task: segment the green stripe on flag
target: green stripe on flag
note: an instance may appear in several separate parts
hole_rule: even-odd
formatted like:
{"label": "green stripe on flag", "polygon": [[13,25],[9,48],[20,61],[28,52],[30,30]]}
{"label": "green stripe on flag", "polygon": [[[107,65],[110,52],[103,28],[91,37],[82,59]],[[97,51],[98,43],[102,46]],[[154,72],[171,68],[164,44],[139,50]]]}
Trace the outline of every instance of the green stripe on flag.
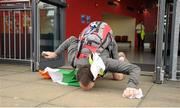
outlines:
{"label": "green stripe on flag", "polygon": [[62,81],[63,83],[67,83],[67,85],[72,86],[79,87],[80,86],[79,83],[76,78],[77,70],[73,69],[75,70],[69,69],[61,69],[57,72],[59,72],[63,74],[63,80]]}

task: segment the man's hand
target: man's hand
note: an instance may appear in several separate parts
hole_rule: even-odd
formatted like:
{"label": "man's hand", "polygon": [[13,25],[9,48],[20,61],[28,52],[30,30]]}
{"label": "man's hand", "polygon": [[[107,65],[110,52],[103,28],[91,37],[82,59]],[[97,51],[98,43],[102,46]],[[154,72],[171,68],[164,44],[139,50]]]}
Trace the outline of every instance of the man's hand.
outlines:
{"label": "man's hand", "polygon": [[129,87],[125,89],[122,96],[127,98],[134,97],[136,95],[137,91],[137,89],[135,88],[129,88]]}
{"label": "man's hand", "polygon": [[43,57],[47,59],[50,59],[58,57],[56,56],[58,55],[54,52],[52,52],[46,51],[48,52],[43,51],[42,54]]}

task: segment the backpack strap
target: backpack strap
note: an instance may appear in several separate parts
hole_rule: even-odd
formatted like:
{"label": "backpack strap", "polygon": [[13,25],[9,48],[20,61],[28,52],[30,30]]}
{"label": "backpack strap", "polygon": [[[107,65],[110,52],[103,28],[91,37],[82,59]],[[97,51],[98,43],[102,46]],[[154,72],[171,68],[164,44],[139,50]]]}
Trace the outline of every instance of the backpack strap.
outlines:
{"label": "backpack strap", "polygon": [[109,43],[113,42],[112,41],[112,38],[110,34],[111,33],[108,33],[102,44],[98,47],[100,48],[101,47],[105,49],[103,45],[107,42],[108,38],[109,36],[110,38],[110,42]]}
{"label": "backpack strap", "polygon": [[78,47],[77,58],[79,58],[81,50],[82,50],[82,45],[83,47],[84,40],[80,40],[78,43]]}

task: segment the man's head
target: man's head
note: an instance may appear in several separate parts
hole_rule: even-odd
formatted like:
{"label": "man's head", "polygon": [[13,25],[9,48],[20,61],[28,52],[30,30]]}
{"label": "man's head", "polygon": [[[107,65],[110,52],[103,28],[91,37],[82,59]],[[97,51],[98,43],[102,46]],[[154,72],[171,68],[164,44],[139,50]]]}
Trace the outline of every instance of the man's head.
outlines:
{"label": "man's head", "polygon": [[93,76],[90,70],[90,65],[82,65],[84,66],[80,66],[77,73],[77,80],[79,81],[80,85],[80,87],[84,90],[89,90],[94,86],[93,77]]}

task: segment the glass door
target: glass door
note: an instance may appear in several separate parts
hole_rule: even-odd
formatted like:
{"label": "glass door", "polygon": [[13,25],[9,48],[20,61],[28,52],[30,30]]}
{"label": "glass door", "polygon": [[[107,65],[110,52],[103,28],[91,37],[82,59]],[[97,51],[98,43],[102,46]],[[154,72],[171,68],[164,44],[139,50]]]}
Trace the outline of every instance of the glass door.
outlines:
{"label": "glass door", "polygon": [[[44,51],[55,51],[58,46],[64,41],[64,25],[60,23],[63,22],[63,16],[64,18],[63,12],[61,15],[61,7],[58,6],[53,4],[53,1],[44,3],[46,2],[39,1],[37,5],[34,6],[34,13],[33,13],[35,18],[33,19],[34,21],[33,27],[34,31],[33,30],[34,36],[34,62],[33,66],[34,68],[33,70],[43,69],[46,67],[59,67],[63,65],[64,65],[64,54],[63,54],[57,58],[53,59],[46,59],[41,56],[41,53]],[[51,0],[46,0],[49,1]],[[34,4],[36,4],[35,2]]]}

